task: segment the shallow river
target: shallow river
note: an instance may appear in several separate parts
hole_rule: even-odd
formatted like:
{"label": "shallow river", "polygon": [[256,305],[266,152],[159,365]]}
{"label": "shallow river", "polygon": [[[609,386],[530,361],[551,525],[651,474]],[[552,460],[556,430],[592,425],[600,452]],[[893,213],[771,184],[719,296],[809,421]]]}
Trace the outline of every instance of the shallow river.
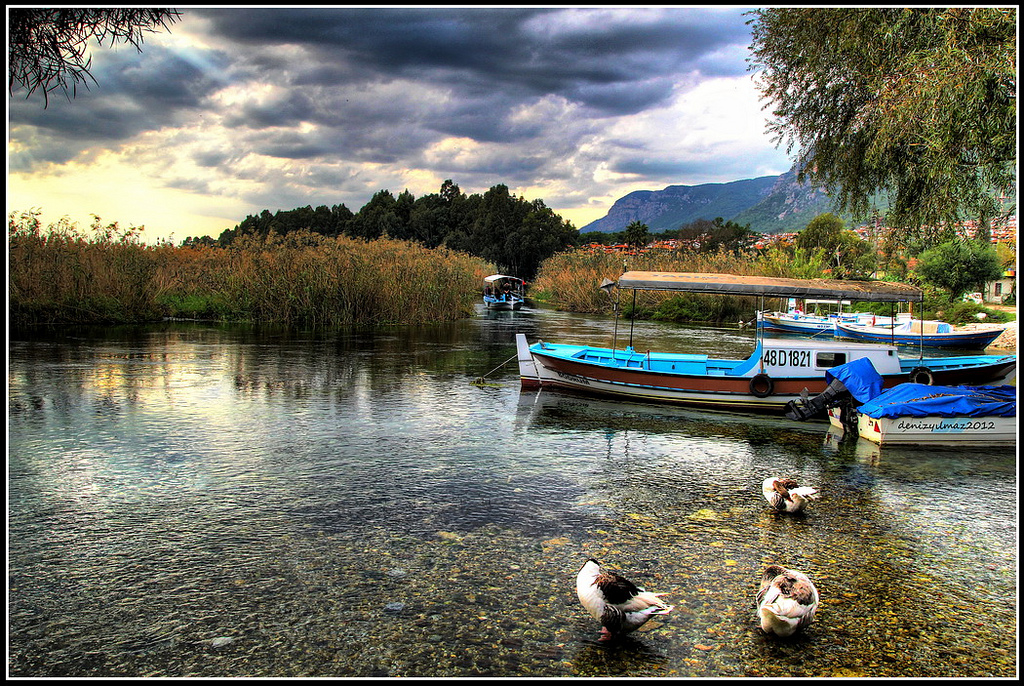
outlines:
{"label": "shallow river", "polygon": [[[9,676],[859,676],[1014,676],[1016,672],[1017,467],[1014,450],[885,450],[830,434],[827,425],[600,400],[548,391],[520,391],[513,333],[558,342],[611,342],[616,329],[608,318],[535,311],[491,314],[434,326],[319,333],[175,323],[147,327],[11,334],[8,372]],[[574,574],[588,556],[669,598],[676,610],[615,645],[597,643],[599,627],[574,597]],[[823,603],[807,633],[789,641],[767,638],[757,625],[753,602],[761,568],[772,561],[806,571],[817,584]],[[743,356],[753,347],[749,331],[638,323],[635,346]],[[802,517],[773,515],[759,495],[762,478],[785,473],[821,488],[824,496]],[[617,328],[619,346],[629,336],[628,323]]]}

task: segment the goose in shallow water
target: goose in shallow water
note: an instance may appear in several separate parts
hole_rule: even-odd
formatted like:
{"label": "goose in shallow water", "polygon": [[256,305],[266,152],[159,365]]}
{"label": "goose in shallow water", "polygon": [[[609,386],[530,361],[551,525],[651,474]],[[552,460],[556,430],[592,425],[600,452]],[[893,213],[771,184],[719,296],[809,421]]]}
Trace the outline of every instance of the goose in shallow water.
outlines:
{"label": "goose in shallow water", "polygon": [[813,583],[806,574],[774,564],[766,567],[762,575],[759,590],[756,598],[761,628],[767,633],[772,633],[784,637],[789,636],[811,623],[819,603],[819,595]]}
{"label": "goose in shallow water", "polygon": [[614,573],[602,571],[597,560],[588,559],[578,572],[576,580],[577,595],[584,608],[602,624],[600,641],[606,641],[633,631],[647,622],[652,616],[668,614],[673,607],[661,600],[660,595],[646,591],[625,578]]}
{"label": "goose in shallow water", "polygon": [[819,495],[816,488],[808,486],[799,486],[794,479],[787,477],[780,478],[774,477],[769,477],[762,483],[762,492],[766,500],[776,511],[794,513],[802,512],[810,501],[818,499]]}

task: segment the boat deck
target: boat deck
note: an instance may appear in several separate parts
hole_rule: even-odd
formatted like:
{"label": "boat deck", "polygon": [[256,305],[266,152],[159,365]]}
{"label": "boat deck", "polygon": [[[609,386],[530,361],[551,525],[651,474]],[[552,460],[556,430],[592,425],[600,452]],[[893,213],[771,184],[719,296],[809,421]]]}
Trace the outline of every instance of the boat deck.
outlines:
{"label": "boat deck", "polygon": [[743,376],[751,365],[750,360],[735,360],[711,358],[705,354],[670,353],[664,352],[642,352],[568,345],[541,343],[540,352],[599,366],[650,371],[658,373],[669,373],[704,376]]}

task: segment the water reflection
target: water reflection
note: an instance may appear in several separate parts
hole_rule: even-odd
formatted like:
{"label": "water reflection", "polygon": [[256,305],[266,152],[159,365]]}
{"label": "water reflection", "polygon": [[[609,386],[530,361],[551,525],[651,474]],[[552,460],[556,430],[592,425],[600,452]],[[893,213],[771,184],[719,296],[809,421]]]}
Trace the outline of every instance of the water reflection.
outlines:
{"label": "water reflection", "polygon": [[[826,424],[609,401],[553,392],[520,392],[513,337],[607,341],[610,319],[530,310],[434,326],[322,333],[186,324],[20,336],[9,343],[9,574],[10,673],[17,676],[783,676],[1006,676],[1015,673],[1015,454],[899,450],[874,452],[828,433]],[[573,576],[588,555],[668,594],[677,609],[617,646],[596,644],[598,627],[574,599]],[[810,573],[824,602],[808,635],[788,644],[764,637],[755,622],[753,599],[761,566],[778,561]],[[654,344],[744,355],[753,334],[644,323],[641,333]],[[765,474],[786,472],[821,487],[826,497],[802,518],[768,512],[758,490]],[[960,576],[973,583],[953,588],[946,579]]]}

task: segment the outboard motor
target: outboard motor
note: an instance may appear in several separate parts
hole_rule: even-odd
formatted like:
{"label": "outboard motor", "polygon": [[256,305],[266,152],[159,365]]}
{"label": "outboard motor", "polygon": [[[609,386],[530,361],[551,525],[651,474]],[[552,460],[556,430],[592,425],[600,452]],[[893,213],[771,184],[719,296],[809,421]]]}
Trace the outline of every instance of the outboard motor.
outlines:
{"label": "outboard motor", "polygon": [[789,401],[785,407],[785,413],[788,418],[799,421],[805,421],[825,412],[828,408],[837,406],[841,404],[848,405],[852,408],[853,402],[853,396],[842,381],[838,379],[833,379],[822,393],[812,398],[804,398]]}
{"label": "outboard motor", "polygon": [[788,418],[800,421],[808,420],[832,407],[840,407],[845,430],[856,425],[855,405],[866,403],[881,392],[883,381],[868,358],[860,358],[825,371],[825,378],[828,384],[825,390],[813,398],[804,398],[788,402],[785,408],[785,413]]}

